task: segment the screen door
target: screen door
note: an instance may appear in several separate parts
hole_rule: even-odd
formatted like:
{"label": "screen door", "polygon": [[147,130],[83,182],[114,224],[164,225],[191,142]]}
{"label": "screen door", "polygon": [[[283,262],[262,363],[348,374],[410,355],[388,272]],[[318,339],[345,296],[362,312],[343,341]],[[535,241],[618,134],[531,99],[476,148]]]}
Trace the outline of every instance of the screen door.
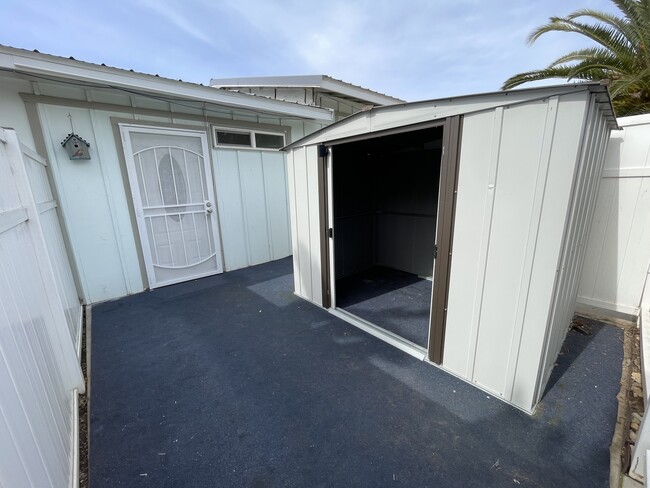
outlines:
{"label": "screen door", "polygon": [[201,131],[157,128],[120,124],[120,131],[123,143],[129,180],[150,288],[185,281],[223,272],[220,243],[206,133]]}

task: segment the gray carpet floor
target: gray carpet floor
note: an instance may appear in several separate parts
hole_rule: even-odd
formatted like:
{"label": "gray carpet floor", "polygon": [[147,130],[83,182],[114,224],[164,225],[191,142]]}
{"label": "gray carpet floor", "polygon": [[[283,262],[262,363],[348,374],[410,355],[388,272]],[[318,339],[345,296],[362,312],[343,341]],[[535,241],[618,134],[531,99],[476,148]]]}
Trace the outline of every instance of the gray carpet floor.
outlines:
{"label": "gray carpet floor", "polygon": [[143,293],[93,307],[90,418],[90,488],[138,487],[608,487],[609,446],[615,422],[622,351],[621,330],[591,322],[591,336],[570,332],[550,385],[536,416],[529,416],[429,364],[419,361],[293,295],[290,258],[258,266]]}

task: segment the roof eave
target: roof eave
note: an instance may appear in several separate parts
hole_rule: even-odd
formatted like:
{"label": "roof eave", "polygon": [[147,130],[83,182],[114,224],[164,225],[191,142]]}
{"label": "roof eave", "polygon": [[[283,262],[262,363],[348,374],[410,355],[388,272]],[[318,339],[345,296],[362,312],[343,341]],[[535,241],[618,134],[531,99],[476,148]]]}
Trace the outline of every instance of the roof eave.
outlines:
{"label": "roof eave", "polygon": [[332,121],[334,116],[331,110],[245,94],[213,89],[215,88],[170,79],[87,63],[13,48],[0,47],[0,68],[26,74],[42,75],[67,80],[80,80],[110,87],[169,96],[172,95],[189,100],[207,102],[231,107],[316,120]]}

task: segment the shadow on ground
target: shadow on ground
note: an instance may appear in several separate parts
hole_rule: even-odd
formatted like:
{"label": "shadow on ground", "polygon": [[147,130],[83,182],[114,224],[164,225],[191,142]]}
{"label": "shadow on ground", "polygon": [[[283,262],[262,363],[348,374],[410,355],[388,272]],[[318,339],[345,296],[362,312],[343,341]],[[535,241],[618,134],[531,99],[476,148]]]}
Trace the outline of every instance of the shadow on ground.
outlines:
{"label": "shadow on ground", "polygon": [[[533,418],[459,380],[376,339],[292,294],[291,260],[284,260],[133,296],[93,307],[90,469],[90,488],[125,486],[142,487],[369,487],[392,486],[421,487],[581,487],[608,486],[609,447],[614,425],[622,355],[621,330],[607,326],[599,327],[556,379]],[[582,340],[570,332],[568,342]]]}

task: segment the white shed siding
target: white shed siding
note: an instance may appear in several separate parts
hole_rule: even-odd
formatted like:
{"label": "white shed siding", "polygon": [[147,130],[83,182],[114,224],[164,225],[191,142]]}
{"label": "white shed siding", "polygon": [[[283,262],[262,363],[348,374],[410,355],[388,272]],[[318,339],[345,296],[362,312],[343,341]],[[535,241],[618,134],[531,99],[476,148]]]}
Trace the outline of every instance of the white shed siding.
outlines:
{"label": "white shed siding", "polygon": [[608,310],[630,314],[637,314],[650,259],[650,115],[618,118],[621,131],[612,132],[605,160],[605,164],[586,252],[584,267],[579,287],[578,302]]}
{"label": "white shed siding", "polygon": [[543,389],[565,338],[575,309],[579,281],[584,259],[591,222],[604,162],[604,158],[610,131],[599,107],[593,95],[582,142],[581,153],[574,182],[573,197],[563,241],[563,247],[558,276],[554,291],[553,306],[548,332],[548,337],[544,342],[546,347],[540,372],[541,380],[537,384],[538,391],[533,400],[537,401],[543,393]]}
{"label": "white shed siding", "polygon": [[317,146],[308,146],[291,152],[289,156],[289,180],[293,195],[291,203],[295,290],[298,295],[322,306],[322,285],[321,280],[322,258],[320,252],[320,229],[321,225],[319,211],[317,152]]}
{"label": "white shed siding", "polygon": [[83,388],[83,379],[67,324],[65,299],[59,295],[57,281],[47,249],[46,238],[40,224],[41,214],[36,200],[48,196],[44,186],[34,182],[35,193],[30,184],[26,162],[15,132],[0,130],[0,392],[0,483],[6,487],[39,486],[63,487],[73,485],[76,422],[75,388]]}
{"label": "white shed siding", "polygon": [[560,252],[564,218],[567,212],[588,93],[582,92],[464,116],[460,156],[458,189],[443,366],[525,409],[532,408],[536,377]]}
{"label": "white shed siding", "polygon": [[[443,366],[526,410],[531,410],[537,399],[538,369],[543,358],[544,339],[547,328],[554,285],[562,248],[562,239],[582,136],[581,130],[586,112],[588,93],[576,93],[464,117],[458,193]],[[560,335],[564,339],[572,311],[570,297],[552,323],[552,345],[546,355],[554,361],[557,354],[555,342]],[[580,262],[567,263],[567,279],[570,284]],[[579,203],[585,202],[586,194],[581,193]],[[598,123],[604,124],[604,119],[598,114]],[[602,125],[599,134],[606,128]]]}
{"label": "white shed siding", "polygon": [[[529,412],[537,403],[569,327],[575,304],[577,286],[604,156],[605,148],[612,121],[601,91],[564,89],[554,92],[545,90],[528,93],[528,100],[522,100],[523,94],[513,94],[505,102],[502,95],[489,95],[484,99],[465,98],[462,103],[430,107],[428,118],[440,118],[446,114],[463,114],[458,182],[442,367]],[[292,197],[296,291],[300,295],[320,305],[320,282],[321,258],[318,237],[321,230],[317,203],[316,144],[426,120],[425,107],[415,104],[382,108],[375,113],[363,114],[308,138],[290,152],[290,187],[295,188]]]}

